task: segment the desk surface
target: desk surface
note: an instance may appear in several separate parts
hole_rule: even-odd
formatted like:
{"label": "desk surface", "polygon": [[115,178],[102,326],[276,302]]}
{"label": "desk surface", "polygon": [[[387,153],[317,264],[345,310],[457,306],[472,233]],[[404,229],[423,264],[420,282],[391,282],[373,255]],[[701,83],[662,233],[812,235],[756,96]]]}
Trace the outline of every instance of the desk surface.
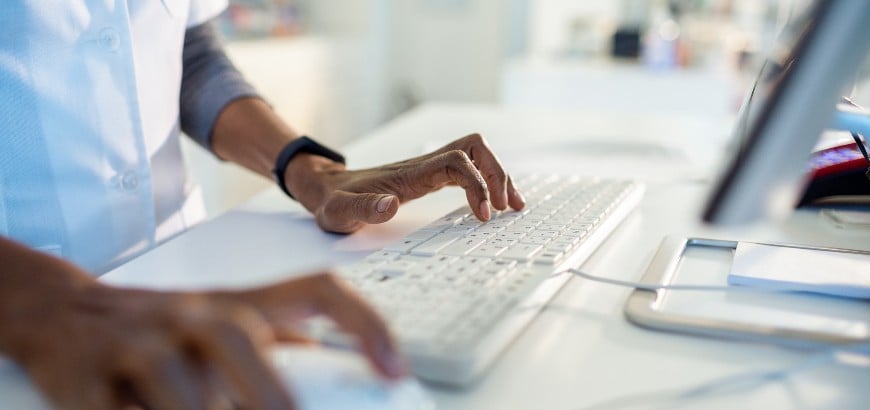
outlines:
{"label": "desk surface", "polygon": [[[574,279],[565,286],[479,383],[465,390],[430,389],[441,407],[453,409],[514,408],[580,408],[621,397],[628,401],[618,403],[714,408],[858,408],[870,402],[870,363],[859,366],[827,365],[744,389],[719,391],[676,403],[660,400],[707,381],[736,374],[791,366],[809,357],[807,353],[775,347],[656,332],[633,326],[624,319],[621,308],[630,290]],[[429,105],[403,116],[344,149],[353,168],[418,155],[473,130],[486,136],[511,173],[551,171],[609,176],[635,176],[648,182],[647,193],[639,208],[626,221],[583,266],[588,273],[626,280],[638,279],[664,235],[673,234],[781,241],[844,247],[870,247],[870,232],[844,231],[823,224],[814,213],[798,213],[787,221],[740,232],[712,231],[697,224],[688,215],[697,215],[715,155],[721,148],[726,125],[674,118],[625,118],[616,114],[595,113],[513,112],[491,107],[471,105]],[[167,289],[247,286],[271,282],[335,264],[352,262],[464,203],[463,193],[447,189],[402,207],[395,221],[367,228],[349,237],[321,233],[301,206],[286,200],[277,189],[265,192],[239,208],[199,226],[104,276],[103,280],[115,284]],[[0,398],[13,391],[26,404],[26,382],[12,370],[0,371]],[[608,156],[609,164],[636,164],[624,167],[606,166],[598,156]],[[628,142],[649,145],[641,150],[632,149]]]}

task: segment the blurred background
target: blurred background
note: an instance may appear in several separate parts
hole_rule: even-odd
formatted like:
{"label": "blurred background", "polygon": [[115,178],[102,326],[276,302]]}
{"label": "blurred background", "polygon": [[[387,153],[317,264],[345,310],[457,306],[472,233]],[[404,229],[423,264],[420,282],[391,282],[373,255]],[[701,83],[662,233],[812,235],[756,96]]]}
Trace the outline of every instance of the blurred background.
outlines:
{"label": "blurred background", "polygon": [[[432,102],[459,102],[489,104],[528,110],[571,110],[692,116],[723,124],[733,117],[753,78],[758,61],[792,12],[808,0],[411,0],[230,0],[230,6],[217,20],[233,61],[283,118],[300,131],[338,149],[375,128],[420,105]],[[203,188],[210,217],[230,208],[272,184],[235,166],[219,163],[197,146],[185,144],[190,169]],[[858,103],[870,107],[870,88],[865,74],[850,92]]]}

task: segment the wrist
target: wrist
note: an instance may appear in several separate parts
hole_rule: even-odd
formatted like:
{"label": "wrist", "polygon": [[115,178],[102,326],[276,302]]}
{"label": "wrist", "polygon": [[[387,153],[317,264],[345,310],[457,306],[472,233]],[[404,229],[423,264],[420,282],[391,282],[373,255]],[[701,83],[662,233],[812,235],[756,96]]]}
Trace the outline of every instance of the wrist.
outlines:
{"label": "wrist", "polygon": [[[322,200],[322,190],[317,189],[318,181],[308,181],[307,178],[311,178],[317,175],[324,175],[321,171],[333,169],[335,163],[344,164],[345,160],[341,154],[322,145],[307,136],[302,136],[288,142],[280,151],[277,156],[272,174],[281,189],[291,198],[299,200],[291,186],[310,197],[305,205],[310,211],[312,206],[316,204],[319,195]],[[294,161],[301,154],[309,154],[326,159],[326,161],[321,161],[309,158],[304,158]],[[288,173],[295,181],[288,183]],[[292,161],[295,165],[292,170],[290,166]]]}
{"label": "wrist", "polygon": [[346,170],[345,165],[321,156],[307,153],[299,153],[287,165],[284,176],[285,187],[309,211],[314,212],[321,204],[332,189],[329,177]]}

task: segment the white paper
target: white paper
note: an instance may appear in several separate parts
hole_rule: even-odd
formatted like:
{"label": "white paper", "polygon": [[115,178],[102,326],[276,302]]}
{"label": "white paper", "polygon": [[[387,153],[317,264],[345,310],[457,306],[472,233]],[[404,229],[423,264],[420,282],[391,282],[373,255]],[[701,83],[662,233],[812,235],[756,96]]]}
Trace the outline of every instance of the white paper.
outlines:
{"label": "white paper", "polygon": [[870,299],[870,255],[854,253],[809,249],[742,242],[738,244],[728,279],[728,284],[767,287],[775,287],[799,291],[805,291],[852,298]]}

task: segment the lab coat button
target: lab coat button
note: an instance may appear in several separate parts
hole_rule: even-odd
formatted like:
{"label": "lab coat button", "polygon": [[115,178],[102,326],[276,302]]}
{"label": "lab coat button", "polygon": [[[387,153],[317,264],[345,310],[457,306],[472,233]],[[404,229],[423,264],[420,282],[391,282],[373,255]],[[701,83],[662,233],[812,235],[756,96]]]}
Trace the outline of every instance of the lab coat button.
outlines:
{"label": "lab coat button", "polygon": [[107,50],[112,51],[117,51],[120,47],[120,36],[118,32],[113,28],[105,28],[101,30],[99,40],[101,46]]}
{"label": "lab coat button", "polygon": [[132,191],[137,189],[139,184],[138,177],[132,172],[128,172],[123,174],[121,180],[121,187],[125,190]]}

